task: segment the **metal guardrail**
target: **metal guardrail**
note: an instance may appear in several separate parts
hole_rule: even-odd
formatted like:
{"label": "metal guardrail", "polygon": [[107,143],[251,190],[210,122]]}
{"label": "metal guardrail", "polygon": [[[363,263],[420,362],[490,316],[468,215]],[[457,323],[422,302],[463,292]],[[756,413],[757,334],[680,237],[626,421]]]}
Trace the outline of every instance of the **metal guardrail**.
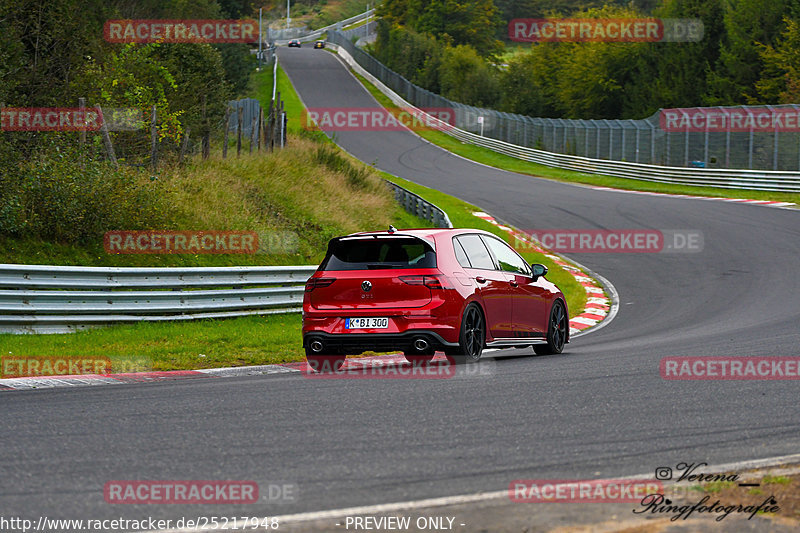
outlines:
{"label": "metal guardrail", "polygon": [[269,30],[269,39],[280,44],[284,44],[292,39],[298,39],[303,42],[320,39],[322,35],[329,31],[341,29],[348,26],[362,21],[375,14],[374,8],[349,18],[301,35],[302,29],[298,28],[291,28],[287,30]]}
{"label": "metal guardrail", "polygon": [[194,267],[164,268],[140,267],[94,267],[0,264],[0,333],[51,333],[72,331],[102,324],[231,317],[300,311],[305,283],[318,266]]}
{"label": "metal guardrail", "polygon": [[[782,192],[800,192],[800,172],[782,171],[679,167],[635,163],[625,161],[590,158],[541,150],[479,135],[443,122],[432,116],[427,117],[433,122],[438,122],[442,131],[464,142],[479,146],[520,159],[553,167],[587,173],[605,175],[645,181],[697,186]],[[424,113],[382,82],[388,73],[400,77],[364,51],[358,48],[340,32],[329,32],[329,41],[349,65],[372,82],[397,105]],[[459,105],[456,115],[468,107]]]}
{"label": "metal guardrail", "polygon": [[356,44],[361,44],[361,39],[374,38],[377,34],[377,24],[372,24],[366,25],[367,24],[351,29],[341,31],[342,35],[343,35],[352,42],[356,42]]}
{"label": "metal guardrail", "polygon": [[416,194],[390,181],[385,181],[394,191],[396,201],[402,205],[406,211],[423,219],[432,222],[438,228],[452,228],[453,226],[447,214],[443,210]]}

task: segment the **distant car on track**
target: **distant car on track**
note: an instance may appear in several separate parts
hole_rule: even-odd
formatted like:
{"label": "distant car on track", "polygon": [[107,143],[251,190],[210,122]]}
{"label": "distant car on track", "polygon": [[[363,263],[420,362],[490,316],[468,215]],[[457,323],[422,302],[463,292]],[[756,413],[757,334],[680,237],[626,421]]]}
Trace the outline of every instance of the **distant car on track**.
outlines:
{"label": "distant car on track", "polygon": [[301,43],[299,39],[293,39],[289,41],[288,46],[289,47],[295,47],[299,48],[301,47]]}
{"label": "distant car on track", "polygon": [[317,49],[324,49],[326,45],[326,41],[324,40],[317,40],[314,45],[314,48]]}
{"label": "distant car on track", "polygon": [[303,344],[309,365],[315,369],[340,369],[347,354],[357,354],[367,350],[384,351],[400,350],[413,364],[427,364],[437,350],[442,350],[452,362],[476,362],[486,347],[533,347],[537,354],[561,353],[569,338],[568,311],[565,297],[556,285],[546,279],[547,267],[539,264],[530,265],[509,245],[491,233],[472,229],[419,229],[398,231],[390,227],[389,231],[360,233],[334,238],[329,242],[327,253],[318,269],[306,283],[303,306]]}

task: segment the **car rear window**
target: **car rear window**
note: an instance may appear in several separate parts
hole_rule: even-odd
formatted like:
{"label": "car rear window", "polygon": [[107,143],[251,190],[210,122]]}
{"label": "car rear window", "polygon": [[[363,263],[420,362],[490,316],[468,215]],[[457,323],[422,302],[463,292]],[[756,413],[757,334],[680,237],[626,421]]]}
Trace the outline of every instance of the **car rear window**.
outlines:
{"label": "car rear window", "polygon": [[328,253],[321,266],[321,270],[355,270],[388,269],[436,268],[436,256],[434,251],[426,241],[412,237],[370,237],[347,238],[333,241],[329,244]]}

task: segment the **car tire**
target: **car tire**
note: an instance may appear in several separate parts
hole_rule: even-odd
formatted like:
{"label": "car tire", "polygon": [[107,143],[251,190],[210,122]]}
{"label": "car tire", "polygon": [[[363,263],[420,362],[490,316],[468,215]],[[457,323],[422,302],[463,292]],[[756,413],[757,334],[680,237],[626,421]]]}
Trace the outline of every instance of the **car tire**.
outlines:
{"label": "car tire", "polygon": [[458,347],[449,347],[445,348],[445,353],[448,360],[451,364],[457,364],[474,363],[480,360],[485,343],[486,337],[486,323],[482,312],[479,306],[473,303],[467,306],[462,317],[461,327],[459,334],[459,343]]}
{"label": "car tire", "polygon": [[535,353],[539,355],[550,355],[562,353],[567,338],[568,330],[568,319],[565,307],[561,300],[556,300],[551,309],[550,318],[548,322],[548,329],[546,339],[547,343],[533,346]]}
{"label": "car tire", "polygon": [[319,373],[339,372],[344,366],[346,356],[337,354],[331,355],[310,354],[307,349],[306,353],[306,357],[309,368]]}

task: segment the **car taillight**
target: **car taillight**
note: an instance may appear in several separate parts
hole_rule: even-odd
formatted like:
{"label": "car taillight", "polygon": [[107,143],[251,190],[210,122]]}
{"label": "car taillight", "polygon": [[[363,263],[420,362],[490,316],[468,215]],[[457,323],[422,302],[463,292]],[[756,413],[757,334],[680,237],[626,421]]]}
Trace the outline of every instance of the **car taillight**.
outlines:
{"label": "car taillight", "polygon": [[451,286],[448,280],[445,276],[421,275],[410,275],[408,276],[400,276],[399,279],[405,283],[411,285],[424,285],[431,289],[446,289],[451,287]]}
{"label": "car taillight", "polygon": [[316,288],[327,287],[331,285],[337,278],[323,278],[311,278],[306,282],[305,289],[306,292],[311,292]]}

